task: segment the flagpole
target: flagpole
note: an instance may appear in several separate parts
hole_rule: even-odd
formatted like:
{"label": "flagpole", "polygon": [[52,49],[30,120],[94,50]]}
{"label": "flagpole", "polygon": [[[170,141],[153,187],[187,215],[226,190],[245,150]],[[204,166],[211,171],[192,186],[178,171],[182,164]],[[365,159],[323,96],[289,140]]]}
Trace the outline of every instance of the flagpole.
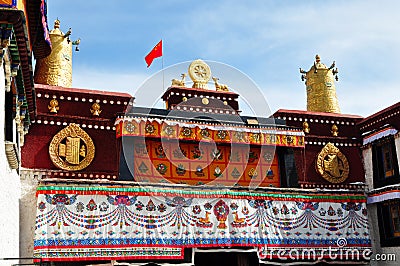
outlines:
{"label": "flagpole", "polygon": [[164,56],[164,52],[163,50],[162,61],[162,87],[163,85],[162,90],[164,91],[165,90],[164,77],[164,58],[163,60]]}

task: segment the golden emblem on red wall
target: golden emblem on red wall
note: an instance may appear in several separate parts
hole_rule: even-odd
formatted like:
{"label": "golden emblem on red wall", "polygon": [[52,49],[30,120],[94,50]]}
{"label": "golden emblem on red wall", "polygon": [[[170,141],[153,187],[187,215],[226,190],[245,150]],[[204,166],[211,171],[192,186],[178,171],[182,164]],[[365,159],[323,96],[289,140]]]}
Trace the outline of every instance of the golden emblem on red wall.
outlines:
{"label": "golden emblem on red wall", "polygon": [[348,178],[349,172],[349,165],[346,156],[336,147],[331,143],[329,143],[323,147],[317,157],[316,164],[316,169],[319,174],[328,181],[332,183],[340,183],[344,181]]}
{"label": "golden emblem on red wall", "polygon": [[71,124],[57,133],[53,138],[50,144],[49,149],[49,154],[52,161],[54,165],[61,169],[65,170],[74,171],[81,170],[87,167],[92,161],[94,157],[95,153],[95,147],[93,142],[89,135],[76,124],[72,123]]}

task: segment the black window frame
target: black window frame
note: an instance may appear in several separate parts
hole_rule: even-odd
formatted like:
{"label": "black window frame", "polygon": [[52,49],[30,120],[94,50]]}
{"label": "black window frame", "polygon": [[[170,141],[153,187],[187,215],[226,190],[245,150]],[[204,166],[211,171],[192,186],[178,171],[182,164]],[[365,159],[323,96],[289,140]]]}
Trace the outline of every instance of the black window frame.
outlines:
{"label": "black window frame", "polygon": [[[373,171],[374,187],[377,188],[383,187],[389,185],[400,183],[399,166],[398,167],[397,153],[395,143],[393,135],[386,137],[377,141],[372,144],[372,155]],[[392,175],[387,176],[387,171],[385,171],[385,163],[388,159],[384,151],[388,149],[390,162],[392,165]]]}
{"label": "black window frame", "polygon": [[378,223],[379,229],[380,238],[381,246],[384,247],[400,246],[400,225],[398,229],[399,230],[395,230],[393,222],[393,216],[391,211],[393,207],[397,209],[398,213],[398,218],[400,218],[400,199],[395,199],[397,200],[393,200],[382,202],[383,203],[378,203],[377,208]]}

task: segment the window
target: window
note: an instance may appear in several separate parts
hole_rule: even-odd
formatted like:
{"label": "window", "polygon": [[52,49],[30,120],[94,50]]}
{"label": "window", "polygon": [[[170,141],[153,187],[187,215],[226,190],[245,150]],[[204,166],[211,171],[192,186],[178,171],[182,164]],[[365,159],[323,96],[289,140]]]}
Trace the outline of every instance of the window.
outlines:
{"label": "window", "polygon": [[374,183],[376,188],[397,183],[400,181],[397,159],[396,150],[393,136],[374,143],[372,148],[373,152],[373,161]]}
{"label": "window", "polygon": [[280,150],[279,155],[279,164],[281,168],[280,170],[281,174],[281,187],[294,188],[299,187],[298,180],[298,176],[294,151],[293,149],[278,149]]}
{"label": "window", "polygon": [[390,213],[393,229],[393,235],[396,237],[400,237],[400,205],[398,201],[397,204],[394,204],[390,205]]}
{"label": "window", "polygon": [[379,225],[381,241],[382,246],[400,246],[400,200],[391,200],[378,205],[378,213]]}

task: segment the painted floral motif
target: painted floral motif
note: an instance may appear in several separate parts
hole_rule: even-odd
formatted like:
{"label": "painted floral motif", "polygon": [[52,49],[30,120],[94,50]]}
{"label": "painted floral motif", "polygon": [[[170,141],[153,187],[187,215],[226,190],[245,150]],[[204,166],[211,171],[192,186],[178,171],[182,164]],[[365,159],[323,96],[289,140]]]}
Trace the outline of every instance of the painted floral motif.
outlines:
{"label": "painted floral motif", "polygon": [[118,195],[114,197],[112,196],[107,196],[107,200],[110,204],[114,205],[123,206],[129,206],[133,205],[136,201],[137,197],[130,197],[126,195]]}
{"label": "painted floral motif", "polygon": [[367,209],[365,208],[362,209],[362,214],[365,216],[367,216]]}
{"label": "painted floral motif", "polygon": [[174,134],[175,130],[172,126],[168,125],[166,126],[165,126],[164,130],[165,134],[169,135],[167,136],[172,136]]}
{"label": "painted floral motif", "polygon": [[79,212],[83,212],[85,208],[84,204],[82,202],[78,202],[76,206],[76,211]]}
{"label": "painted floral motif", "polygon": [[293,144],[294,142],[294,137],[292,136],[286,136],[286,142],[289,144]]}
{"label": "painted floral motif", "polygon": [[185,175],[186,171],[186,170],[183,164],[179,164],[176,168],[176,173],[180,176],[181,176]]}
{"label": "painted floral motif", "polygon": [[222,176],[222,171],[219,166],[217,166],[214,171],[214,175],[215,177],[219,177]]}
{"label": "painted floral motif", "polygon": [[157,206],[157,210],[162,213],[166,211],[167,207],[162,203],[161,204]]}
{"label": "painted floral motif", "polygon": [[226,139],[227,137],[227,132],[223,130],[218,130],[217,135],[218,138],[222,140]]}
{"label": "painted floral motif", "polygon": [[199,205],[195,205],[194,207],[193,205],[192,212],[195,214],[199,214],[201,211],[201,209]]}
{"label": "painted floral motif", "polygon": [[151,134],[155,133],[155,129],[154,125],[153,125],[149,123],[150,124],[146,124],[145,129],[146,133]]}
{"label": "painted floral motif", "polygon": [[272,179],[273,179],[274,175],[273,170],[272,169],[268,169],[266,175],[267,178]]}
{"label": "painted floral motif", "polygon": [[234,211],[236,211],[237,210],[239,206],[234,202],[233,201],[230,205],[230,208]]}
{"label": "painted floral motif", "polygon": [[210,137],[210,134],[208,130],[206,129],[201,129],[200,133],[203,138],[207,138]]}
{"label": "painted floral motif", "polygon": [[167,166],[163,163],[161,163],[156,166],[156,170],[161,174],[163,175],[164,174],[167,172]]}
{"label": "painted floral motif", "polygon": [[42,213],[46,208],[45,202],[41,201],[38,205],[38,208]]}
{"label": "painted floral motif", "polygon": [[136,210],[141,211],[143,210],[144,204],[140,201],[139,201],[135,204]]}
{"label": "painted floral motif", "polygon": [[235,138],[239,141],[245,141],[245,139],[246,133],[244,132],[237,131],[233,132]]}
{"label": "painted floral motif", "polygon": [[222,200],[219,200],[214,207],[214,213],[219,223],[217,227],[219,229],[226,229],[227,227],[226,222],[225,224],[228,215],[229,213],[229,208],[227,204]]}
{"label": "painted floral motif", "polygon": [[251,137],[251,141],[254,142],[260,142],[261,140],[261,134],[259,133],[254,133],[249,137]]}
{"label": "painted floral motif", "polygon": [[282,207],[281,212],[281,214],[286,215],[290,213],[288,208],[285,203]]}
{"label": "painted floral motif", "polygon": [[254,168],[250,168],[248,172],[248,176],[252,179],[257,178],[258,174],[257,170]]}
{"label": "painted floral motif", "polygon": [[161,159],[166,157],[162,144],[160,144],[156,147],[155,148],[155,153],[157,157],[157,158],[161,158]]}
{"label": "painted floral motif", "polygon": [[329,212],[327,212],[329,216],[333,216],[337,214],[336,213],[332,206],[329,206],[328,211]]}
{"label": "painted floral motif", "polygon": [[272,162],[272,161],[274,157],[274,156],[273,152],[265,152],[263,155],[264,160],[268,163]]}
{"label": "painted floral motif", "polygon": [[103,201],[99,206],[99,210],[102,212],[106,212],[108,210],[109,206],[106,202]]}
{"label": "painted floral motif", "polygon": [[232,170],[231,175],[233,178],[238,178],[242,175],[241,174],[237,169],[236,167]]}
{"label": "painted floral motif", "polygon": [[156,209],[156,207],[151,199],[150,199],[147,205],[146,206],[146,210],[149,211],[155,211]]}
{"label": "painted floral motif", "polygon": [[149,170],[145,163],[143,162],[142,161],[138,168],[139,171],[143,174],[144,174]]}
{"label": "painted floral motif", "polygon": [[86,209],[90,211],[98,210],[97,209],[97,205],[93,199],[92,198],[86,206]]}
{"label": "painted floral motif", "polygon": [[203,151],[197,146],[196,145],[192,151],[191,150],[194,159],[201,159],[202,157]]}
{"label": "painted floral motif", "polygon": [[182,136],[186,137],[190,137],[192,134],[192,129],[187,127],[183,127],[181,130],[181,132]]}
{"label": "painted floral motif", "polygon": [[212,206],[209,202],[208,202],[204,204],[204,208],[207,210],[211,210]]}
{"label": "painted floral motif", "polygon": [[203,169],[200,165],[196,167],[196,169],[195,174],[199,177],[203,177],[204,175]]}
{"label": "painted floral motif", "polygon": [[130,121],[128,121],[125,123],[125,127],[126,131],[130,132],[128,133],[133,133],[136,129],[136,127],[134,123]]}
{"label": "painted floral motif", "polygon": [[251,150],[250,149],[248,156],[248,162],[250,163],[254,163],[258,160],[258,156],[256,152]]}
{"label": "painted floral motif", "polygon": [[223,154],[221,150],[220,149],[216,149],[212,151],[210,155],[213,160],[218,161],[219,161],[223,159]]}

